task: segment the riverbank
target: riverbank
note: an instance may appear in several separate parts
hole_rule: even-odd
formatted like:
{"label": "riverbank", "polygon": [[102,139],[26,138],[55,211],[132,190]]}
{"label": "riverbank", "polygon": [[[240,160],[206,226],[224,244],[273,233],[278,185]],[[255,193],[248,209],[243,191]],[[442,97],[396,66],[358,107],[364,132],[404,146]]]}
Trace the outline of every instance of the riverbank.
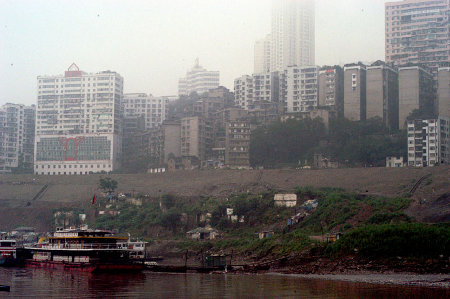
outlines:
{"label": "riverbank", "polygon": [[[400,258],[402,257],[370,259],[360,257],[356,255],[352,256],[342,256],[338,258],[328,258],[321,256],[312,256],[309,251],[302,254],[280,257],[273,256],[270,258],[256,260],[240,255],[236,255],[232,256],[226,255],[227,273],[250,274],[276,273],[282,275],[311,275],[311,277],[333,277],[363,275],[411,275],[419,277],[443,277],[448,280],[446,283],[450,283],[450,261],[442,259],[434,259]],[[188,259],[172,256],[161,260],[158,264],[169,269],[172,267],[178,268],[186,266],[189,268],[202,268],[202,259],[200,255],[189,254]],[[439,282],[439,279],[428,281],[432,283]],[[223,268],[217,272],[224,273]],[[206,270],[198,272],[211,272]]]}
{"label": "riverbank", "polygon": [[446,288],[450,290],[450,275],[446,274],[421,274],[399,273],[371,273],[349,274],[285,274],[273,272],[267,274],[302,278],[307,279],[336,281],[355,282],[375,284],[400,285],[409,286],[427,287]]}

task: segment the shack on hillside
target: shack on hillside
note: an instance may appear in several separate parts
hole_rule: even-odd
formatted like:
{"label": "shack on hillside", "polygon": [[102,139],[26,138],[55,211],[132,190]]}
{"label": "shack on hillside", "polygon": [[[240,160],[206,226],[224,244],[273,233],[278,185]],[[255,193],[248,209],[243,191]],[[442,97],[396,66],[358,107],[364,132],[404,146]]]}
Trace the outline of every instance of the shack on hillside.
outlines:
{"label": "shack on hillside", "polygon": [[273,237],[274,233],[274,231],[272,230],[268,231],[263,231],[259,232],[258,236],[259,238],[260,239],[269,238]]}
{"label": "shack on hillside", "polygon": [[199,227],[195,229],[187,232],[188,237],[195,240],[212,240],[216,238],[219,234],[219,233],[216,229],[209,227]]}
{"label": "shack on hillside", "polygon": [[297,202],[297,195],[295,194],[275,194],[274,198],[274,202],[275,206],[284,207],[292,207],[296,206]]}

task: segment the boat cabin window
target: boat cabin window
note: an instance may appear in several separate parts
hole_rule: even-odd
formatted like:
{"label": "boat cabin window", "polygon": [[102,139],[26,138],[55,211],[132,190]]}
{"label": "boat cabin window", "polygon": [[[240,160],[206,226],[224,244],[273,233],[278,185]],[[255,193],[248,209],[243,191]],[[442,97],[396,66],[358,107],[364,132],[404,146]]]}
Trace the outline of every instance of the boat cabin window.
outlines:
{"label": "boat cabin window", "polygon": [[15,246],[15,242],[7,242],[3,241],[1,242],[0,243],[0,247],[10,247]]}

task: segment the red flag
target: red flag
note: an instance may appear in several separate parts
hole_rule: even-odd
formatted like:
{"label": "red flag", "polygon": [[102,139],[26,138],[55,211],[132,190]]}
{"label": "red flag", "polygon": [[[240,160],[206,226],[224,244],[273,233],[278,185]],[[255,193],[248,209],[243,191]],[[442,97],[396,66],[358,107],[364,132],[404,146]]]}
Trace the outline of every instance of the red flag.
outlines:
{"label": "red flag", "polygon": [[96,198],[95,193],[92,200],[92,204],[95,204]]}

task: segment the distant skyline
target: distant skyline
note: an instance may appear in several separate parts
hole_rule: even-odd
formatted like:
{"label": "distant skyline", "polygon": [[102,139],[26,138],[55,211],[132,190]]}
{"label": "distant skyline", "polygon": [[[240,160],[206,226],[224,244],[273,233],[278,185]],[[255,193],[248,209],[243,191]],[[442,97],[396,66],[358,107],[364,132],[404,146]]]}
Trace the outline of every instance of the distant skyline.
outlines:
{"label": "distant skyline", "polygon": [[[179,0],[163,1],[157,0],[109,1],[91,0],[66,1],[48,0],[0,0],[0,105],[9,102],[31,104],[36,103],[36,76],[62,74],[74,61],[84,72],[93,73],[106,70],[116,71],[124,77],[124,92],[142,92],[160,96],[176,95],[178,81],[193,65],[198,56],[201,65],[207,69],[220,71],[222,85],[232,90],[234,78],[253,72],[253,49],[255,41],[264,37],[270,32],[272,0]],[[369,62],[384,58],[384,6],[385,0],[316,0],[316,65],[344,64],[359,61]]]}

